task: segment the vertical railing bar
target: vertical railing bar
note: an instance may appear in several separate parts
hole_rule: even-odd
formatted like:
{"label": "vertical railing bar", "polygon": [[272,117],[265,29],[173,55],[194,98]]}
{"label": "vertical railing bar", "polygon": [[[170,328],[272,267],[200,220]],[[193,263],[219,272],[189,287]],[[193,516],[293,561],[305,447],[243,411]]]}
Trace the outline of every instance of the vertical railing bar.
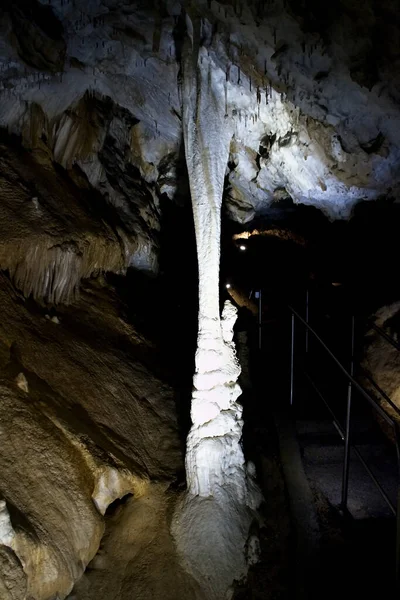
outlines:
{"label": "vertical railing bar", "polygon": [[[306,293],[306,312],[305,319],[308,326],[309,320],[309,288],[307,288]],[[305,350],[306,354],[308,354],[309,348],[309,332],[307,327],[306,326],[305,333]]]}
{"label": "vertical railing bar", "polygon": [[396,449],[397,461],[398,466],[399,478],[397,493],[397,504],[396,527],[396,583],[397,591],[400,592],[400,434],[399,427],[395,421],[393,426],[394,430],[394,433]]}
{"label": "vertical railing bar", "polygon": [[[351,424],[352,389],[352,385],[351,381],[348,381],[345,431],[345,439],[342,480],[342,495],[341,502],[342,510],[346,511],[347,509],[349,477],[350,459],[350,446]],[[354,375],[354,354],[355,320],[353,315],[351,318],[351,345],[350,368],[350,374],[352,378]]]}
{"label": "vertical railing bar", "polygon": [[345,426],[344,447],[343,469],[342,474],[342,491],[341,502],[342,510],[347,511],[348,490],[349,478],[350,456],[350,440],[351,418],[351,409],[352,391],[352,387],[351,382],[348,382],[347,395],[346,418]]}
{"label": "vertical railing bar", "polygon": [[259,327],[258,338],[259,350],[261,350],[262,346],[262,292],[260,288],[259,293],[258,314],[258,329]]}
{"label": "vertical railing bar", "polygon": [[[295,329],[295,316],[306,326],[306,330],[311,332],[325,349],[349,380],[347,403],[345,441],[346,447],[343,472],[342,499],[342,505],[345,510],[347,505],[350,449],[351,413],[352,390],[353,385],[362,395],[385,420],[395,428],[395,437],[397,458],[399,474],[399,480],[397,498],[397,510],[396,512],[388,497],[357,449],[353,447],[354,452],[360,460],[385,500],[392,511],[397,513],[396,518],[396,583],[397,589],[400,593],[400,431],[396,422],[386,414],[386,413],[369,395],[354,378],[355,327],[355,319],[354,315],[352,316],[351,335],[351,356],[350,373],[347,372],[345,368],[330,350],[310,325],[308,321],[308,309],[305,320],[289,305],[291,313],[291,361],[290,404],[293,405],[294,387],[294,351]],[[340,425],[338,425],[338,430],[340,434]]]}
{"label": "vertical railing bar", "polygon": [[383,419],[392,426],[393,421],[387,414],[379,405],[348,372],[344,366],[340,362],[333,353],[327,346],[320,337],[310,325],[306,325],[305,321],[297,312],[293,307],[289,306],[289,310],[293,313],[300,322],[307,326],[310,332],[326,351],[328,354],[334,361],[345,376],[350,379],[352,383],[354,388],[358,390],[361,395],[369,402]]}
{"label": "vertical railing bar", "polygon": [[294,353],[295,331],[295,316],[292,311],[291,318],[291,363],[290,386],[290,405],[293,406],[294,394]]}

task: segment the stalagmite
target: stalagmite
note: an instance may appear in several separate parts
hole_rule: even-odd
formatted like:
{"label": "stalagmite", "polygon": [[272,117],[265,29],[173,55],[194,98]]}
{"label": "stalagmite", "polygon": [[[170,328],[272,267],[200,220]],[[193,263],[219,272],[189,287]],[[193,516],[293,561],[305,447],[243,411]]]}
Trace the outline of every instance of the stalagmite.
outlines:
{"label": "stalagmite", "polygon": [[219,301],[219,275],[221,208],[225,173],[234,126],[232,119],[225,116],[225,97],[226,73],[214,65],[212,52],[200,47],[198,33],[188,18],[188,41],[183,56],[183,124],[186,159],[189,177],[196,236],[199,273],[199,299],[198,342],[191,411],[192,427],[187,440],[186,466],[188,494],[180,513],[176,517],[174,529],[178,547],[189,571],[194,575],[210,600],[229,597],[229,588],[234,579],[239,579],[245,575],[247,567],[245,552],[249,528],[259,497],[254,484],[249,481],[240,442],[242,429],[241,407],[236,401],[241,392],[237,382],[240,371],[232,339],[237,310],[230,302],[226,301],[221,320]]}

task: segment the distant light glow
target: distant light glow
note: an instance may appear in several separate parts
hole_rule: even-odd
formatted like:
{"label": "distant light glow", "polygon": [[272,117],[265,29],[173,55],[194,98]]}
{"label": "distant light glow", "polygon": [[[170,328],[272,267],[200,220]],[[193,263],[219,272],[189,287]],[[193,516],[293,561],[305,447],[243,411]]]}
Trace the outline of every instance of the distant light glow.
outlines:
{"label": "distant light glow", "polygon": [[231,284],[229,283],[227,283],[226,286],[227,289],[231,288]]}
{"label": "distant light glow", "polygon": [[239,247],[241,251],[245,251],[246,250],[246,246],[242,245],[239,246],[241,247]]}

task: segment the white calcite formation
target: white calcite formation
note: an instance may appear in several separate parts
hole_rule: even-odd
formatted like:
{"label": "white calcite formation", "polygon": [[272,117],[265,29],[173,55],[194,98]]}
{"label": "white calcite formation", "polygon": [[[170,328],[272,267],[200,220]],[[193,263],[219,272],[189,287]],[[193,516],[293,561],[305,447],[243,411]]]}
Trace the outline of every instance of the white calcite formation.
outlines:
{"label": "white calcite formation", "polygon": [[188,487],[188,495],[176,518],[175,532],[178,548],[189,571],[198,581],[210,599],[225,598],[232,583],[246,574],[247,560],[245,554],[249,528],[259,497],[254,484],[249,484],[244,457],[240,444],[242,430],[241,407],[236,401],[241,392],[237,382],[240,370],[233,342],[233,330],[237,309],[227,300],[220,320],[219,307],[219,274],[221,211],[224,178],[234,126],[232,118],[225,113],[224,96],[225,74],[215,66],[212,52],[199,45],[200,34],[199,22],[193,24],[187,17],[188,40],[184,49],[183,70],[183,124],[186,160],[188,169],[196,234],[199,275],[199,300],[198,343],[191,412],[192,427],[187,440],[186,468]]}
{"label": "white calcite formation", "polygon": [[12,547],[12,543],[14,539],[15,535],[7,508],[5,500],[0,500],[0,544],[5,546]]}
{"label": "white calcite formation", "polygon": [[[62,166],[84,185],[96,190],[127,230],[118,236],[125,247],[122,257],[99,264],[99,269],[123,272],[128,266],[156,274],[158,266],[158,233],[160,226],[160,195],[173,199],[186,194],[186,179],[181,177],[182,107],[178,83],[181,66],[181,20],[187,6],[197,17],[214,57],[210,70],[217,70],[226,87],[218,99],[228,118],[220,132],[234,119],[234,143],[230,146],[225,192],[227,214],[242,224],[265,212],[281,197],[291,197],[295,203],[315,205],[331,218],[349,218],[355,203],[387,195],[398,196],[400,183],[398,165],[400,157],[400,98],[397,2],[389,0],[381,7],[372,1],[340,3],[334,11],[319,11],[319,6],[282,0],[220,3],[215,0],[173,1],[125,5],[116,0],[34,1],[9,3],[0,15],[0,127],[18,136],[41,164]],[[25,295],[31,292],[55,302],[72,301],[82,280],[95,274],[88,256],[98,252],[93,243],[76,253],[64,251],[63,240],[54,245],[40,244],[40,285],[34,285],[29,261],[18,267],[0,256],[0,268],[9,270]],[[45,216],[47,206],[36,190],[32,195],[32,213]],[[37,240],[24,238],[23,255],[29,257],[36,253]],[[42,285],[48,279],[55,282],[54,286]]]}
{"label": "white calcite formation", "polygon": [[[215,0],[195,0],[189,5],[219,37],[218,62],[226,77],[229,114],[237,117],[236,145],[231,150],[229,180],[229,208],[234,219],[246,221],[264,210],[284,188],[295,202],[316,205],[333,218],[347,218],[356,202],[399,191],[398,163],[400,154],[398,7],[395,0],[387,0],[382,7],[371,0],[341,3],[332,12],[290,1],[220,3]],[[34,150],[41,149],[66,168],[77,164],[91,182],[129,220],[129,202],[110,168],[110,152],[104,152],[111,139],[120,178],[126,174],[124,162],[136,165],[153,195],[156,184],[162,185],[160,176],[163,159],[175,164],[182,137],[181,105],[177,83],[180,54],[178,18],[188,3],[170,0],[158,3],[134,3],[127,8],[116,0],[77,0],[71,2],[56,0],[37,0],[22,7],[13,2],[4,11],[0,25],[0,125],[23,137],[24,143]],[[47,16],[36,22],[27,5],[38,5]],[[179,186],[175,180],[163,188],[172,199]],[[144,216],[151,228],[155,216],[154,209]],[[50,12],[55,23],[47,31],[44,26]],[[90,96],[90,107],[83,101]]]}

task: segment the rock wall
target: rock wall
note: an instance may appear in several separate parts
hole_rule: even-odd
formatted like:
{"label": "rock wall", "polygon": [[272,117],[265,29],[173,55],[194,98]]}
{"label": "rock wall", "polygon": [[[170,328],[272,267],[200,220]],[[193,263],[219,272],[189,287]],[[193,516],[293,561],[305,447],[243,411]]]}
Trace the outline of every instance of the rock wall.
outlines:
{"label": "rock wall", "polygon": [[[380,335],[378,332],[371,328],[367,333],[365,339],[363,359],[362,366],[367,373],[378,385],[396,406],[400,409],[400,355],[399,351]],[[379,309],[373,316],[375,324],[398,343],[400,339],[400,302],[396,302]],[[365,383],[369,390],[378,400],[383,406],[390,416],[396,420],[400,427],[400,417],[392,407],[385,401],[367,379]],[[393,435],[393,431],[389,431],[389,435]]]}
{"label": "rock wall", "polygon": [[1,379],[0,426],[3,447],[0,453],[1,539],[1,556],[0,589],[5,600],[24,600],[26,596],[39,600],[66,596],[97,552],[104,532],[105,522],[103,516],[108,506],[116,499],[130,493],[137,499],[148,491],[151,479],[174,481],[183,466],[173,389],[165,380],[156,348],[135,331],[130,323],[122,318],[118,299],[110,288],[94,283],[86,285],[74,307],[59,309],[53,316],[16,292],[3,274],[0,289],[2,316],[0,327],[0,367]]}

